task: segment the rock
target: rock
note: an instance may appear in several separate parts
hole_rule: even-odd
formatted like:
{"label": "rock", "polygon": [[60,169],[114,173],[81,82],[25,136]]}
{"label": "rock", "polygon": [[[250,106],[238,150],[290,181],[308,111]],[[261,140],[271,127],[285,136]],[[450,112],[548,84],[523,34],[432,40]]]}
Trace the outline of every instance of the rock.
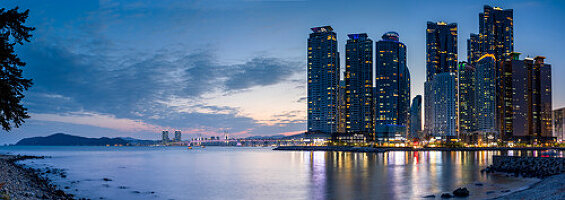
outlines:
{"label": "rock", "polygon": [[70,187],[69,186],[65,186],[64,189],[70,189]]}
{"label": "rock", "polygon": [[131,192],[137,194],[142,193],[138,191],[133,191]]}
{"label": "rock", "polygon": [[487,191],[486,194],[490,194],[495,193],[495,191]]}
{"label": "rock", "polygon": [[112,179],[108,178],[103,178],[104,181],[112,181]]}
{"label": "rock", "polygon": [[510,192],[510,190],[503,190],[500,192],[505,193]]}
{"label": "rock", "polygon": [[436,196],[433,194],[425,196],[422,198],[434,198],[434,200]]}
{"label": "rock", "polygon": [[441,196],[442,199],[448,198],[452,198],[453,196],[449,193],[443,193]]}
{"label": "rock", "polygon": [[55,195],[60,196],[65,196],[65,193],[61,190],[56,190],[54,191]]}
{"label": "rock", "polygon": [[469,190],[466,188],[459,188],[453,191],[453,195],[456,197],[465,197],[469,196]]}
{"label": "rock", "polygon": [[483,183],[475,183],[476,186],[483,186]]}

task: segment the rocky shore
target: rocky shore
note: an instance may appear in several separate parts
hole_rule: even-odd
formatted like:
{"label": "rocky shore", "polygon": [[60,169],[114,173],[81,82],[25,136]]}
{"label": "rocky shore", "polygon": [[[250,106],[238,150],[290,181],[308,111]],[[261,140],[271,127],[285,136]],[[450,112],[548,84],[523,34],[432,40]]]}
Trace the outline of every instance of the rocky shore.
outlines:
{"label": "rocky shore", "polygon": [[49,180],[39,175],[35,170],[23,167],[23,166],[16,164],[17,161],[27,159],[43,159],[43,157],[12,155],[0,155],[0,199],[55,199],[59,200],[74,199],[72,195],[66,193],[59,189],[55,185],[51,184]]}
{"label": "rocky shore", "polygon": [[565,173],[548,177],[543,179],[539,182],[531,186],[527,189],[519,191],[503,196],[493,199],[500,200],[513,200],[517,199],[526,200],[561,200],[565,199]]}
{"label": "rocky shore", "polygon": [[565,173],[565,158],[557,157],[531,157],[509,156],[493,156],[493,164],[489,166],[480,172],[501,172],[514,174],[515,176],[543,178],[549,176]]}

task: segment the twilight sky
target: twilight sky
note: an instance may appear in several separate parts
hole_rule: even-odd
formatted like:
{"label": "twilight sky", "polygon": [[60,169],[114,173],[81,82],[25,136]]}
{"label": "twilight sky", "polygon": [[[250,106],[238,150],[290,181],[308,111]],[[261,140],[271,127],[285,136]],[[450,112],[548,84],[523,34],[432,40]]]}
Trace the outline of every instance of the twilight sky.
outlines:
{"label": "twilight sky", "polygon": [[0,144],[14,143],[22,138],[62,132],[89,137],[116,137],[125,136],[157,140],[161,129],[181,129],[186,137],[220,135],[225,129],[234,137],[298,133],[306,130],[306,40],[312,26],[332,25],[337,33],[342,58],[348,33],[366,33],[376,42],[387,30],[400,33],[400,40],[407,45],[408,66],[411,72],[412,97],[423,92],[425,73],[425,30],[427,21],[442,21],[459,23],[459,61],[466,60],[466,40],[469,34],[478,32],[478,16],[484,4],[514,9],[514,49],[526,56],[544,55],[553,68],[553,107],[557,108],[565,106],[565,74],[564,63],[565,1],[459,1],[447,0],[425,1],[321,1],[249,0],[158,1],[143,0],[135,1],[81,1],[3,0],[0,6],[9,9],[17,6],[31,10],[27,25],[37,27],[32,42],[18,48],[18,53],[28,64],[24,70],[25,77],[33,79],[35,84],[26,94],[25,103],[32,117],[19,129],[0,133]]}

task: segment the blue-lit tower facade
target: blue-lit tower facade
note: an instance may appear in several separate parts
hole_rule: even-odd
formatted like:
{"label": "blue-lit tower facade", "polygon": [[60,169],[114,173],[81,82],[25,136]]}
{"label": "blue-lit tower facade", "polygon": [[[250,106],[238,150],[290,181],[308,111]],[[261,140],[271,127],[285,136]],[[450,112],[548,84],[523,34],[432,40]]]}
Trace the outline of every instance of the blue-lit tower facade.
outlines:
{"label": "blue-lit tower facade", "polygon": [[362,33],[360,34],[349,34],[346,46],[346,64],[344,76],[345,84],[345,129],[346,135],[362,134],[366,138],[369,134],[373,132],[373,118],[374,116],[372,92],[373,94],[373,41],[369,39],[366,33]]}
{"label": "blue-lit tower facade", "polygon": [[[496,86],[496,68],[497,62],[494,54],[485,54],[479,58],[476,63],[476,95],[477,125],[477,131],[484,133],[496,133],[495,114],[496,108],[496,93],[497,95]],[[499,94],[503,91],[498,91]]]}
{"label": "blue-lit tower facade", "polygon": [[313,133],[332,134],[336,133],[338,129],[339,116],[339,96],[338,98],[340,75],[339,58],[337,36],[330,25],[321,27],[315,27],[311,29],[313,31],[308,38],[307,89],[307,107],[308,111],[307,115],[308,133]]}
{"label": "blue-lit tower facade", "polygon": [[408,122],[410,101],[410,74],[406,62],[406,45],[399,41],[399,35],[395,32],[388,32],[383,35],[381,40],[376,43],[375,52],[375,67],[376,71],[375,84],[375,92],[374,96],[375,102],[375,135],[374,139],[378,142],[383,142],[401,140],[406,138]]}

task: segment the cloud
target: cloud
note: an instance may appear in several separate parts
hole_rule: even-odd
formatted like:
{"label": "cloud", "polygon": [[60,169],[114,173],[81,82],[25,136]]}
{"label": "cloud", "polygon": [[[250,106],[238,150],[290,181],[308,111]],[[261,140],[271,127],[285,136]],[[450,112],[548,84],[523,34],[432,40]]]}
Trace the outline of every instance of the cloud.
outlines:
{"label": "cloud", "polygon": [[[203,132],[220,132],[225,129],[244,134],[262,134],[269,131],[254,132],[253,127],[264,126],[262,122],[242,115],[239,108],[231,106],[211,105],[206,104],[207,94],[228,94],[253,88],[277,84],[285,81],[300,68],[295,62],[269,57],[256,57],[242,63],[232,64],[220,64],[217,57],[207,50],[188,53],[161,51],[149,56],[145,55],[138,58],[118,59],[114,56],[98,55],[91,53],[85,54],[45,43],[37,43],[32,46],[27,46],[20,50],[21,54],[28,63],[25,70],[26,76],[34,79],[35,84],[29,92],[25,102],[35,120],[53,121],[96,126],[121,130],[158,130],[163,127],[172,127],[190,130],[206,130]],[[291,120],[269,122],[275,126],[281,127],[275,123],[293,123]]]}
{"label": "cloud", "polygon": [[[83,109],[103,113],[112,113],[122,117],[131,117],[133,112],[149,115],[162,108],[159,103],[171,97],[198,98],[204,94],[217,92],[224,93],[247,89],[256,86],[264,86],[279,83],[292,74],[293,69],[297,68],[294,63],[276,58],[254,58],[242,64],[225,65],[216,63],[214,55],[206,51],[189,53],[177,58],[171,58],[166,54],[156,54],[150,57],[139,58],[136,62],[127,61],[112,63],[112,59],[101,55],[85,55],[77,54],[52,46],[39,44],[25,48],[23,54],[28,62],[27,71],[35,81],[35,85],[31,92],[44,93],[53,93],[67,97],[66,101],[76,102],[80,104],[76,110]],[[51,110],[51,107],[34,107],[42,112]],[[30,100],[32,104],[37,103]]]}
{"label": "cloud", "polygon": [[242,65],[236,65],[235,68],[229,77],[225,84],[228,90],[235,90],[249,88],[255,86],[265,86],[275,84],[282,81],[283,79],[288,77],[299,70],[299,64],[295,63],[284,62],[284,61],[272,58],[255,58],[250,61]]}
{"label": "cloud", "polygon": [[30,114],[33,119],[42,121],[59,122],[69,123],[72,124],[87,125],[104,128],[108,128],[123,131],[149,131],[156,132],[159,130],[163,129],[163,127],[146,123],[139,120],[124,119],[116,118],[115,116],[96,113],[89,113],[85,112],[81,113],[75,112],[76,113],[53,114],[40,114],[34,113]]}
{"label": "cloud", "polygon": [[300,103],[305,103],[307,101],[307,97],[301,97],[295,102]]}

